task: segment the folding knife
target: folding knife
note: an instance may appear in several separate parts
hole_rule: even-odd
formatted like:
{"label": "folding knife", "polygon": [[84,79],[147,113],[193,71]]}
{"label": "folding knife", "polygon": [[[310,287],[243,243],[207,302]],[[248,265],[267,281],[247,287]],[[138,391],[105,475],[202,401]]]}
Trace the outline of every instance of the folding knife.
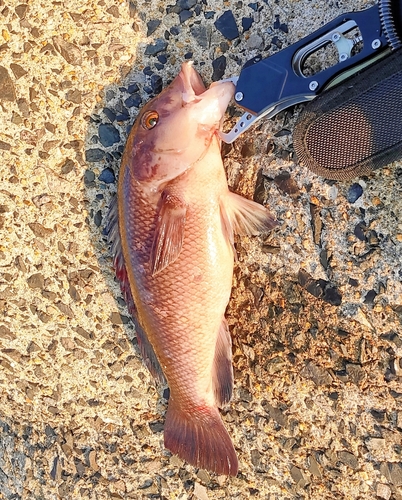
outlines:
{"label": "folding knife", "polygon": [[[326,90],[349,78],[364,68],[374,63],[402,46],[402,0],[380,0],[378,4],[365,10],[343,14],[296,43],[266,58],[258,56],[248,61],[243,67],[238,77],[229,78],[236,86],[234,99],[237,105],[246,111],[229,133],[220,132],[223,142],[231,143],[250,127],[263,117],[271,118],[281,111],[296,104],[311,100]],[[337,56],[335,64],[317,72],[308,66],[317,51],[331,44],[335,45]]]}

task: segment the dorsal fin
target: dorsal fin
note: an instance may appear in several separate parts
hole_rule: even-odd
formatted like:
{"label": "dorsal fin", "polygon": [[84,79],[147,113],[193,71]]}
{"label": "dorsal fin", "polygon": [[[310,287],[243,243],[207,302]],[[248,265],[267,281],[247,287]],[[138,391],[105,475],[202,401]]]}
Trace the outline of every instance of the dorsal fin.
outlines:
{"label": "dorsal fin", "polygon": [[106,230],[112,254],[114,258],[114,265],[116,276],[119,281],[122,293],[127,305],[128,310],[132,318],[135,328],[139,349],[144,363],[154,378],[163,385],[167,383],[153,348],[149,341],[145,332],[138,319],[138,315],[133,296],[131,290],[127,271],[123,255],[118,224],[118,211],[117,196],[114,196],[110,205]]}

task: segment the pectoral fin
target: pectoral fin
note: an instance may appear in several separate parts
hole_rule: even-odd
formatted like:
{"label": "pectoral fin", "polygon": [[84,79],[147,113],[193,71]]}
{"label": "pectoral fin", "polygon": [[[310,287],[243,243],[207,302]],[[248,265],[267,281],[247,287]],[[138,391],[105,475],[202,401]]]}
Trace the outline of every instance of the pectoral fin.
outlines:
{"label": "pectoral fin", "polygon": [[177,259],[181,251],[184,239],[184,234],[187,206],[179,197],[163,192],[161,199],[161,203],[156,226],[150,260],[152,276],[160,272]]}
{"label": "pectoral fin", "polygon": [[228,241],[233,245],[233,232],[242,235],[255,235],[261,233],[267,232],[277,226],[278,223],[265,207],[257,203],[231,192],[221,200],[221,211],[224,229],[227,234]]}

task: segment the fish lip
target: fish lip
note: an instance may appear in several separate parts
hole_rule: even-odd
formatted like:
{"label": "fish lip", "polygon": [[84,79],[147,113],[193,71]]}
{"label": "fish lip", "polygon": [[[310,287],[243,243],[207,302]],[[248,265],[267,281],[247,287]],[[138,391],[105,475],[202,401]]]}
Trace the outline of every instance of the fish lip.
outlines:
{"label": "fish lip", "polygon": [[183,84],[184,88],[184,92],[189,95],[193,93],[196,97],[202,94],[207,90],[198,72],[194,69],[193,65],[193,61],[188,61],[183,63],[179,75]]}

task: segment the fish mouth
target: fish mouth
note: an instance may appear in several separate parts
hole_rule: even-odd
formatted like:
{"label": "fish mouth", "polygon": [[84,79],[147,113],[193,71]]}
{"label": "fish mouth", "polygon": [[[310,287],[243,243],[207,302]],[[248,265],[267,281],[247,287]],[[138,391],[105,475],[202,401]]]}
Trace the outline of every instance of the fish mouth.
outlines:
{"label": "fish mouth", "polygon": [[182,82],[184,88],[183,91],[183,101],[190,102],[195,99],[196,96],[199,96],[205,92],[206,88],[198,72],[194,69],[192,60],[182,64],[181,70],[179,76]]}

